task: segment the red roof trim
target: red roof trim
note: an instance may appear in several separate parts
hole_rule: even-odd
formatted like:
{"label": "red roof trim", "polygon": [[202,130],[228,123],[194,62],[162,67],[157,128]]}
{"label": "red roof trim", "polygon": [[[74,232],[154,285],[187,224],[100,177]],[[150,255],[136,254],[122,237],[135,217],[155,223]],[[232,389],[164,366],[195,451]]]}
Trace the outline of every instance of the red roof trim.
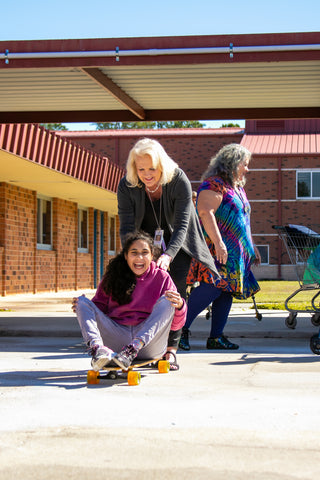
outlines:
{"label": "red roof trim", "polygon": [[320,153],[320,133],[312,134],[308,133],[306,134],[289,134],[267,135],[260,134],[260,135],[247,134],[243,136],[241,144],[249,150],[252,154],[259,155],[307,155],[313,154],[318,156]]}
{"label": "red roof trim", "polygon": [[25,159],[80,180],[116,193],[118,184],[121,178],[126,173],[123,169],[109,161],[108,159],[88,150],[81,146],[59,136],[55,132],[49,131],[35,124],[0,124],[0,149],[10,152]]}

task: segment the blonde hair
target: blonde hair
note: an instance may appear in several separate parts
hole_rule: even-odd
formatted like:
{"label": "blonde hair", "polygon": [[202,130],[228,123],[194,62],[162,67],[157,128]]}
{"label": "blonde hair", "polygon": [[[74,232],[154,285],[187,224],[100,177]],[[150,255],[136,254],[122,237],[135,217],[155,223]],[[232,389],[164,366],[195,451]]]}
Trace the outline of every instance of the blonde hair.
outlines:
{"label": "blonde hair", "polygon": [[171,181],[178,166],[176,162],[170,158],[162,146],[158,141],[149,138],[145,138],[138,141],[130,151],[129,154],[126,167],[126,178],[131,187],[141,187],[142,183],[138,176],[136,166],[136,158],[141,156],[148,155],[151,159],[153,168],[159,168],[161,172],[160,184],[163,185]]}

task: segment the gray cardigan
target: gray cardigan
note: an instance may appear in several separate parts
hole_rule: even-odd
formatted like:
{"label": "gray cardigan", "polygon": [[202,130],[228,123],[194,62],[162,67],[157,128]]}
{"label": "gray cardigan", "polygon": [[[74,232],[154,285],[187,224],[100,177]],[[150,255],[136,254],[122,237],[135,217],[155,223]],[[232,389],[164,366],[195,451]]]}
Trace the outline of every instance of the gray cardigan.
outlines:
{"label": "gray cardigan", "polygon": [[[174,258],[180,249],[184,250],[190,257],[194,258],[206,266],[218,277],[219,276],[210,252],[205,241],[201,228],[192,200],[192,192],[191,185],[186,175],[181,169],[177,169],[173,179],[168,183],[162,186],[162,194],[164,211],[167,224],[171,233],[171,237],[166,249],[166,253]],[[142,187],[131,187],[124,176],[120,181],[117,192],[118,202],[118,211],[120,222],[120,236],[123,244],[125,236],[129,233],[140,229],[145,213],[145,189],[143,184]]]}

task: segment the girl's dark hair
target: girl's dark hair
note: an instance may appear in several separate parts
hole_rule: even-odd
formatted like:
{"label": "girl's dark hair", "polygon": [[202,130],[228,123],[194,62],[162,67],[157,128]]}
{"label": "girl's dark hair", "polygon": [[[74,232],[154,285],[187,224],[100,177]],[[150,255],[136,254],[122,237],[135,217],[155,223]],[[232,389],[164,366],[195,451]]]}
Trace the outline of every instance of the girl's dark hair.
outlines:
{"label": "girl's dark hair", "polygon": [[157,254],[155,250],[151,236],[144,232],[140,231],[136,231],[127,235],[121,252],[117,256],[110,260],[103,278],[102,281],[102,287],[107,294],[111,296],[120,306],[131,302],[132,294],[136,285],[136,277],[128,265],[125,256],[134,242],[138,240],[143,240],[149,245],[151,253],[154,259]]}

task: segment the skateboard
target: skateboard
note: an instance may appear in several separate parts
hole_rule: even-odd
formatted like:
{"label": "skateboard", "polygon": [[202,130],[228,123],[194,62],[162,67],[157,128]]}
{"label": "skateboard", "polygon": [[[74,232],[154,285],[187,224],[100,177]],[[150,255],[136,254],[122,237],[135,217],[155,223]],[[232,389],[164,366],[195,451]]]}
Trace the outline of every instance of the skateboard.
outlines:
{"label": "skateboard", "polygon": [[[139,360],[135,360],[128,368],[128,370],[125,370],[118,366],[113,363],[104,367],[99,371],[89,370],[87,373],[87,383],[91,385],[99,384],[101,379],[107,379],[114,380],[120,377],[121,374],[126,374],[128,383],[130,386],[139,385],[141,381],[141,374],[139,369],[144,367],[157,368],[159,373],[168,373],[170,370],[170,365],[169,361],[157,358],[158,359]],[[103,371],[107,372],[109,373],[103,373]]]}

